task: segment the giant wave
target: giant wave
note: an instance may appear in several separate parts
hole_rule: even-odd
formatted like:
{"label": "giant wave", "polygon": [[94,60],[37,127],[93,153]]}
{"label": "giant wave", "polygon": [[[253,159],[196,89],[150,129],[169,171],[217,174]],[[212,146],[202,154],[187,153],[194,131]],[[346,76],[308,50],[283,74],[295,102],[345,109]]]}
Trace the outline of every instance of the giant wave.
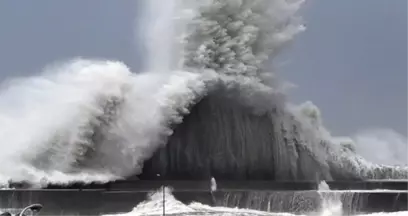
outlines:
{"label": "giant wave", "polygon": [[[297,13],[303,1],[295,0],[207,0],[187,3],[172,1],[165,3],[149,1],[148,17],[154,17],[151,13],[176,9],[175,13],[159,13],[145,37],[148,50],[144,73],[132,73],[124,63],[114,61],[77,59],[66,64],[48,68],[44,73],[34,77],[13,79],[3,83],[0,96],[0,137],[2,148],[0,155],[0,180],[5,183],[10,180],[40,184],[49,182],[58,183],[107,181],[135,176],[144,179],[151,179],[160,174],[161,178],[184,179],[208,179],[212,176],[219,179],[318,180],[379,179],[407,179],[408,167],[373,164],[357,154],[352,140],[336,139],[323,127],[319,109],[309,101],[299,106],[290,105],[285,96],[285,83],[278,79],[269,63],[304,27]],[[175,31],[167,32],[168,38],[158,38],[158,23],[177,15],[179,19],[171,22],[174,28],[183,30],[181,35],[176,35]]]}

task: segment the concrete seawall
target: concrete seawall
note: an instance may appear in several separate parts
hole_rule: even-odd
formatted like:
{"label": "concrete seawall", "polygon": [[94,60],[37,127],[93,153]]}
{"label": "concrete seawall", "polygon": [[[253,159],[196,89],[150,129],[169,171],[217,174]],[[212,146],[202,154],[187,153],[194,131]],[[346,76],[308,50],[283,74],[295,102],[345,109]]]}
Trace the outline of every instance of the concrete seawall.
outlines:
{"label": "concrete seawall", "polygon": [[[213,206],[222,206],[246,208],[261,210],[294,212],[311,211],[318,209],[321,204],[321,195],[313,189],[317,185],[310,182],[234,182],[217,182],[218,190],[211,195],[208,182],[161,182],[157,181],[149,182],[138,182],[123,181],[105,185],[90,185],[74,188],[72,185],[70,189],[55,186],[51,186],[47,189],[36,190],[32,189],[0,190],[0,204],[2,208],[21,208],[32,203],[40,203],[44,205],[41,215],[95,215],[112,213],[129,212],[138,204],[146,199],[149,193],[154,191],[164,184],[174,188],[173,195],[182,202],[187,203],[194,201]],[[408,210],[407,205],[407,191],[400,191],[408,182],[387,182],[358,182],[354,183],[336,182],[329,182],[329,185],[341,188],[346,186],[360,190],[355,192],[342,192],[338,194],[342,201],[344,211],[348,213],[363,212],[387,212]],[[381,188],[399,190],[399,191],[367,191],[367,189]],[[300,200],[309,200],[306,202],[297,202]]]}

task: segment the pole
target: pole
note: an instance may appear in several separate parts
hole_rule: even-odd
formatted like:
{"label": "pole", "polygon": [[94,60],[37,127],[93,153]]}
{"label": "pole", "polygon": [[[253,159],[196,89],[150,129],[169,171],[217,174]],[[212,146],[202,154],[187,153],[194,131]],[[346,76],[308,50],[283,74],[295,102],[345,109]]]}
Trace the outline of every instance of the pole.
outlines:
{"label": "pole", "polygon": [[[165,184],[163,184],[162,187],[162,195],[163,201],[162,199],[163,209],[162,207],[163,211],[162,215],[165,216]],[[160,177],[160,174],[157,174],[158,177]],[[165,179],[162,179],[162,183],[164,180]]]}
{"label": "pole", "polygon": [[163,184],[163,216],[165,216],[165,187]]}

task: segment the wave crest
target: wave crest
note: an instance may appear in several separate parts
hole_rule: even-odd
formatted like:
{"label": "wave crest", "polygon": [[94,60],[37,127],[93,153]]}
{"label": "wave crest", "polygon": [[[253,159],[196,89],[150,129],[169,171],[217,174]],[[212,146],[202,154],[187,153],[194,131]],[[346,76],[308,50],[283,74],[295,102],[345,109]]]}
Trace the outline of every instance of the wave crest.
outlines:
{"label": "wave crest", "polygon": [[[319,110],[310,102],[297,107],[289,105],[274,73],[269,72],[268,59],[274,57],[298,33],[304,30],[301,20],[296,14],[302,2],[295,0],[230,0],[222,1],[208,0],[201,2],[194,1],[192,9],[193,21],[187,26],[183,43],[182,65],[179,70],[166,71],[174,66],[171,55],[159,55],[158,59],[148,59],[148,69],[159,72],[132,73],[123,63],[111,61],[75,60],[65,65],[52,68],[39,76],[11,80],[2,86],[0,97],[0,139],[3,150],[0,154],[0,180],[28,181],[37,183],[43,180],[61,183],[76,181],[106,181],[136,175],[148,177],[161,173],[198,178],[230,176],[234,178],[303,179],[316,180],[386,178],[407,178],[407,167],[397,167],[378,165],[368,162],[357,154],[352,143],[343,141],[339,142],[323,127]],[[149,42],[150,54],[170,51],[161,49]],[[172,13],[165,13],[163,18],[168,18]],[[170,43],[174,40],[164,40]]]}

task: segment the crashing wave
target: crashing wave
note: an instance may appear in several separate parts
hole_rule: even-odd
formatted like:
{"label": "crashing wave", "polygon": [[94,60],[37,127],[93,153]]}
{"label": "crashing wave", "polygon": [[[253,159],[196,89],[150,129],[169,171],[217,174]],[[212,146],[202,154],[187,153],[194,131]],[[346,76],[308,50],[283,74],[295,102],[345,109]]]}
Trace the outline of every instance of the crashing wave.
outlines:
{"label": "crashing wave", "polygon": [[[208,0],[194,4],[193,18],[187,27],[184,38],[180,45],[183,49],[182,67],[177,70],[134,74],[121,62],[77,60],[36,77],[14,80],[2,86],[0,98],[0,136],[4,150],[0,153],[0,171],[2,180],[27,181],[34,183],[45,181],[64,183],[75,181],[107,181],[137,175],[141,178],[153,178],[159,173],[168,178],[189,178],[244,179],[301,180],[365,179],[382,178],[407,178],[407,167],[387,166],[370,163],[356,154],[352,142],[337,142],[323,126],[318,109],[311,102],[295,107],[286,102],[282,84],[272,73],[267,60],[273,58],[298,33],[305,30],[296,14],[302,2],[295,0]],[[167,58],[172,55],[161,55]]]}
{"label": "crashing wave", "polygon": [[196,74],[180,71],[165,75],[157,73],[136,75],[131,73],[125,65],[115,62],[77,60],[60,68],[59,73],[51,74],[46,73],[41,76],[13,81],[8,85],[4,86],[0,98],[1,121],[0,121],[2,145],[0,172],[5,182],[10,178],[15,181],[28,181],[39,182],[43,180],[61,183],[65,181],[106,181],[123,177],[140,172],[143,161],[149,158],[157,148],[165,143],[165,138],[172,134],[168,123],[180,123],[180,113],[186,114],[190,105],[205,89],[205,84]]}
{"label": "crashing wave", "polygon": [[334,139],[322,125],[319,110],[310,102],[294,108],[286,104],[282,89],[265,67],[265,60],[269,57],[278,54],[280,49],[298,33],[302,31],[303,27],[295,15],[302,2],[277,0],[241,1],[214,1],[202,7],[190,27],[191,31],[186,38],[186,55],[184,61],[187,68],[200,72],[211,69],[220,74],[219,83],[213,88],[208,90],[207,96],[193,107],[190,115],[186,116],[182,125],[177,126],[165,149],[159,152],[148,161],[141,178],[154,178],[157,172],[169,178],[189,178],[208,179],[214,176],[218,179],[263,179],[286,180],[339,180],[385,178],[407,178],[407,168],[372,164],[356,154],[352,143],[334,143]]}

